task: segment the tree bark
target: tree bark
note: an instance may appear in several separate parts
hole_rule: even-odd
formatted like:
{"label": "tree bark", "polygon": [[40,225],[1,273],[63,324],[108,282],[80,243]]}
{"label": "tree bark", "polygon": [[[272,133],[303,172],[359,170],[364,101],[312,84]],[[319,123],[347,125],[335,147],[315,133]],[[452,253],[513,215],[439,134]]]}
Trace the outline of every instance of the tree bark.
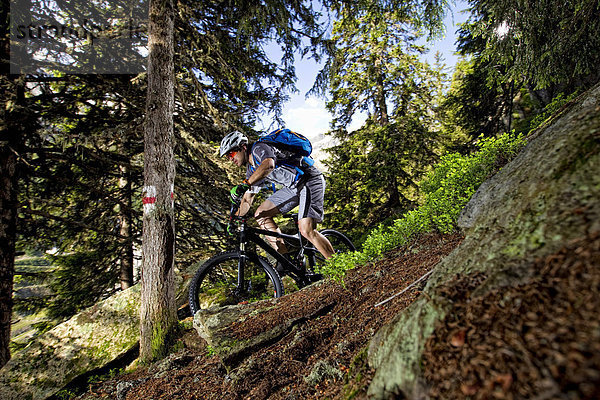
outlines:
{"label": "tree bark", "polygon": [[147,94],[144,160],[144,203],[141,288],[140,361],[149,362],[164,355],[169,345],[169,338],[175,327],[177,320],[174,287],[174,210],[172,193],[175,174],[175,166],[173,148],[174,71],[173,62],[173,3],[169,0],[151,0],[149,8],[149,37],[148,90]]}
{"label": "tree bark", "polygon": [[[17,159],[10,144],[3,141],[0,145],[0,257],[0,368],[10,359],[9,344],[10,340],[12,307],[12,298],[15,249],[17,202]],[[0,140],[3,140],[6,132],[2,132]]]}
{"label": "tree bark", "polygon": [[375,102],[378,113],[378,121],[381,126],[387,126],[389,123],[389,117],[388,113],[386,100],[387,100],[384,82],[384,77],[383,73],[378,73],[377,78],[377,85],[376,98]]}
{"label": "tree bark", "polygon": [[400,194],[398,189],[398,185],[396,176],[392,175],[389,178],[389,184],[388,189],[389,197],[385,207],[389,209],[394,208],[400,205]]}
{"label": "tree bark", "polygon": [[[6,364],[10,358],[10,351],[9,347],[10,339],[12,312],[12,298],[16,233],[17,209],[17,143],[20,139],[20,132],[15,129],[15,113],[24,97],[22,86],[15,85],[9,74],[9,30],[9,1],[2,0],[2,8],[0,12],[0,67],[2,76],[0,82],[0,204],[0,367]],[[14,88],[18,88],[15,93]]]}

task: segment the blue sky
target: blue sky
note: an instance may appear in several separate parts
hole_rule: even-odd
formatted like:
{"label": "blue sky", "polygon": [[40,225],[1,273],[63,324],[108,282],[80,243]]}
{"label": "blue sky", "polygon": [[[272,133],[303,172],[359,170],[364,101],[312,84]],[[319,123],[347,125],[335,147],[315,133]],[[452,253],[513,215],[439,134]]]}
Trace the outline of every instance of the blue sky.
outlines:
{"label": "blue sky", "polygon": [[[320,67],[312,60],[298,60],[295,64],[298,78],[297,85],[299,93],[291,95],[290,101],[283,108],[283,118],[287,127],[305,135],[312,140],[329,130],[329,125],[331,117],[325,108],[325,103],[323,99],[313,97],[305,98],[306,94],[313,84]],[[452,12],[448,14],[445,20],[446,34],[444,38],[429,44],[431,51],[424,57],[432,63],[436,51],[440,51],[447,65],[453,69],[458,57],[454,56],[455,48],[455,34],[459,23],[465,22],[468,17],[467,13],[461,12],[467,8],[467,4],[459,0],[452,8]],[[355,119],[354,125],[349,128],[358,128],[362,121]],[[263,129],[268,129],[268,124],[272,121],[265,121],[266,125]],[[258,125],[256,129],[262,129]]]}

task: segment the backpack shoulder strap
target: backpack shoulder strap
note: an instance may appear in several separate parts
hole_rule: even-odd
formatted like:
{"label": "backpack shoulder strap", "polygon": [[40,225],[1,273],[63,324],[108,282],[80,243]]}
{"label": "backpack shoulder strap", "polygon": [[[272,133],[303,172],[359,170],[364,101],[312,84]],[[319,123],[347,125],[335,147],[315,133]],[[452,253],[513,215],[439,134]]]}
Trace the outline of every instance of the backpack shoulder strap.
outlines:
{"label": "backpack shoulder strap", "polygon": [[253,143],[251,148],[250,149],[250,157],[252,157],[254,163],[254,167],[249,161],[249,166],[251,173],[255,173],[254,172],[256,169],[256,158],[254,157],[253,150],[257,142]]}

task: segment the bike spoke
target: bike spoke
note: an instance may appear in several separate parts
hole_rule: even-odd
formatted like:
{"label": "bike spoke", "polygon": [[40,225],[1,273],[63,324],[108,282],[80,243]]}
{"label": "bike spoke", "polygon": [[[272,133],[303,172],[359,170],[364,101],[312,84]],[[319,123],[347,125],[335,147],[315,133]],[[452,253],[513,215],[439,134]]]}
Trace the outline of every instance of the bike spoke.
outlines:
{"label": "bike spoke", "polygon": [[193,310],[211,308],[250,302],[281,296],[283,291],[277,282],[279,278],[270,276],[255,257],[252,261],[249,257],[243,264],[243,283],[238,286],[238,278],[239,258],[236,253],[224,253],[224,254],[208,261],[198,272],[194,278],[190,290],[190,305]]}

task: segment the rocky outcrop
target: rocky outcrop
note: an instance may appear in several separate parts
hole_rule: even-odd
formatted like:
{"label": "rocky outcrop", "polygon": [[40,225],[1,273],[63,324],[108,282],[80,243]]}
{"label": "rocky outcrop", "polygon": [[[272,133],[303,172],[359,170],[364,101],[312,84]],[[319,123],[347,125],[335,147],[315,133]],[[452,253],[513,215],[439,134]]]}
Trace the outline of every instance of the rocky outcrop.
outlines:
{"label": "rocky outcrop", "polygon": [[436,267],[421,297],[391,323],[379,331],[370,344],[369,362],[377,371],[369,388],[369,394],[375,398],[388,398],[401,395],[411,398],[423,398],[426,384],[422,380],[420,363],[425,341],[431,335],[437,322],[444,318],[451,306],[450,301],[434,289],[458,275],[464,276],[480,271],[487,277],[476,290],[482,294],[499,287],[517,285],[526,281],[532,274],[530,267],[535,259],[555,252],[566,243],[600,230],[600,134],[600,85],[582,96],[555,121],[537,132],[522,152],[499,172],[481,186],[462,213],[459,223],[466,235],[462,244]]}
{"label": "rocky outcrop", "polygon": [[200,336],[207,342],[211,349],[219,356],[226,367],[234,366],[244,355],[261,346],[280,337],[286,330],[286,326],[294,322],[292,321],[267,329],[256,335],[241,340],[230,328],[234,322],[243,322],[252,317],[265,312],[276,306],[277,300],[266,300],[250,305],[235,305],[220,307],[214,307],[204,310],[199,310],[194,317],[194,327]]}
{"label": "rocky outcrop", "polygon": [[[11,360],[0,370],[0,399],[9,400],[44,399],[50,397],[77,378],[103,368],[119,359],[137,347],[139,340],[139,316],[140,288],[138,284],[107,299],[80,313],[33,340],[22,350],[13,355]],[[176,302],[181,305],[187,303],[187,289],[191,277],[202,261],[176,274]]]}
{"label": "rocky outcrop", "polygon": [[[274,342],[291,332],[294,327],[303,322],[325,313],[335,304],[335,297],[312,302],[311,307],[297,308],[292,312],[278,312],[286,306],[280,304],[280,299],[264,300],[250,304],[243,304],[220,307],[212,307],[208,309],[198,311],[194,317],[194,327],[198,333],[208,344],[213,352],[217,354],[228,371],[237,366],[256,350],[264,346]],[[313,297],[312,291],[325,283],[321,281],[303,289],[304,297]],[[273,319],[276,323],[267,324],[263,323],[263,316],[269,314],[278,316]],[[290,298],[283,298],[284,303],[290,303]]]}
{"label": "rocky outcrop", "polygon": [[29,346],[14,355],[10,361],[0,370],[0,399],[7,400],[45,399],[55,394],[76,377],[100,367],[124,355],[137,346],[139,335],[139,286],[135,286],[112,297],[86,310],[35,339]]}

